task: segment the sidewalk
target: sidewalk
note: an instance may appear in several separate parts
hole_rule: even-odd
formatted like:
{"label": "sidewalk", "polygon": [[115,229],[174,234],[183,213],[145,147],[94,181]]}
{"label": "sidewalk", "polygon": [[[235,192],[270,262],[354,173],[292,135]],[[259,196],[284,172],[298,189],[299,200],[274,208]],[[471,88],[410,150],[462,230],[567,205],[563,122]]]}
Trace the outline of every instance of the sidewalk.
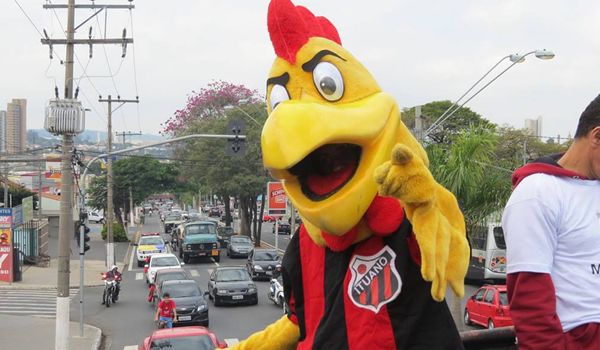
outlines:
{"label": "sidewalk", "polygon": [[[55,349],[54,343],[55,335],[55,320],[43,318],[6,315],[2,315],[3,326],[0,332],[0,336],[3,349],[28,349],[51,350]],[[88,325],[84,325],[84,336],[79,338],[79,324],[76,322],[70,322],[70,350],[99,350],[101,343],[101,329]]]}

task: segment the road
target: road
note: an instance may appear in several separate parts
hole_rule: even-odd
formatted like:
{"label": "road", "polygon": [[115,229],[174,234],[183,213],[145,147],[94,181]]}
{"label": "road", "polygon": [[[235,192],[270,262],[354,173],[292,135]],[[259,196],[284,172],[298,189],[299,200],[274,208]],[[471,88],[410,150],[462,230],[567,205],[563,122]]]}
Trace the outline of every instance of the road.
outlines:
{"label": "road", "polygon": [[[137,345],[155,329],[155,323],[153,322],[154,310],[146,300],[147,292],[147,286],[143,278],[143,268],[138,268],[135,262],[128,266],[124,272],[122,286],[122,292],[117,303],[108,308],[101,305],[102,288],[85,288],[85,322],[101,328],[105,336],[104,350],[135,349],[127,347]],[[214,307],[210,301],[209,306],[210,329],[221,339],[242,339],[266,326],[282,316],[282,310],[266,298],[269,285],[269,281],[256,281],[259,295],[259,304],[254,306],[244,306]],[[230,259],[222,252],[220,264],[216,263],[210,259],[192,261],[184,267],[205,291],[208,282],[208,275],[216,266],[245,265],[245,259]],[[142,231],[147,232],[162,231],[156,217],[148,217]],[[72,320],[78,320],[78,307],[71,314]]]}

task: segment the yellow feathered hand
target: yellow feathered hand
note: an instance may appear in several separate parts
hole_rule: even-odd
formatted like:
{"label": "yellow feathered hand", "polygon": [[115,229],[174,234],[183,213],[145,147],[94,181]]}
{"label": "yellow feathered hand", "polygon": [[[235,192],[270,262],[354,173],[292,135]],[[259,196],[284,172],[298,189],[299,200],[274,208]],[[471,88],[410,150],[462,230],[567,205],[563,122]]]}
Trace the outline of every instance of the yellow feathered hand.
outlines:
{"label": "yellow feathered hand", "polygon": [[379,191],[382,196],[390,196],[398,199],[402,202],[420,248],[421,258],[421,272],[424,279],[432,282],[431,295],[437,302],[444,299],[448,282],[456,295],[464,296],[464,277],[466,273],[470,256],[468,243],[466,238],[464,218],[454,195],[436,182],[422,159],[416,155],[410,148],[403,144],[396,144],[392,152],[392,159],[378,167],[375,172],[375,180],[379,185]]}
{"label": "yellow feathered hand", "polygon": [[226,349],[233,350],[290,350],[295,349],[300,336],[299,327],[288,319],[287,315],[285,315],[262,331],[255,333],[245,340]]}

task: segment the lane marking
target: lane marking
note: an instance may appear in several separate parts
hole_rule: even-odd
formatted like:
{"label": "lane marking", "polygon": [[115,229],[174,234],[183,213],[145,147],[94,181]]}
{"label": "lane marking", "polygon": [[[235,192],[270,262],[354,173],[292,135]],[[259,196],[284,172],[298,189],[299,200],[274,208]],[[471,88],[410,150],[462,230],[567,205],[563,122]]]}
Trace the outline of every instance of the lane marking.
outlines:
{"label": "lane marking", "polygon": [[190,270],[190,272],[191,276],[196,277],[200,276],[199,275],[198,271],[194,269],[192,270]]}
{"label": "lane marking", "polygon": [[143,274],[142,272],[138,272],[137,274],[136,272],[136,276],[135,279],[138,280],[142,280],[143,278]]}
{"label": "lane marking", "polygon": [[136,255],[133,251],[133,247],[135,246],[130,246],[129,248],[131,251],[129,264],[128,269],[128,271],[132,271],[133,266],[134,256]]}
{"label": "lane marking", "polygon": [[[275,249],[275,246],[270,244],[266,242],[261,240],[261,244],[263,244],[267,246],[272,249]],[[279,254],[283,255],[285,252],[286,251],[280,248],[277,249]]]}
{"label": "lane marking", "polygon": [[239,343],[239,339],[237,338],[227,338],[229,339],[224,339],[224,341],[227,345],[229,347],[235,345]]}
{"label": "lane marking", "polygon": [[214,264],[218,267],[220,266],[219,263],[217,263],[214,259],[210,258],[212,259]]}
{"label": "lane marking", "polygon": [[122,349],[125,350],[136,350],[138,349],[138,345],[129,345],[131,346],[126,346]]}

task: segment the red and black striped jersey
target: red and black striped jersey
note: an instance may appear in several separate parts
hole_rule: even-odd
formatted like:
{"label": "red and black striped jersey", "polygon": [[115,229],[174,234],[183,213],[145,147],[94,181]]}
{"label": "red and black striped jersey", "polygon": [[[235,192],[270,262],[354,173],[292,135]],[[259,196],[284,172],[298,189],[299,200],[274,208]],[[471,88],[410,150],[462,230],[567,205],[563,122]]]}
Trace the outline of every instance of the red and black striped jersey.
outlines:
{"label": "red and black striped jersey", "polygon": [[283,278],[285,295],[290,307],[289,318],[300,327],[300,338],[297,349],[444,349],[463,349],[458,332],[446,303],[433,301],[430,293],[431,283],[422,280],[419,267],[411,258],[408,241],[413,229],[406,218],[395,233],[385,237],[373,236],[340,252],[317,246],[312,240],[303,225],[290,241],[283,259]]}

